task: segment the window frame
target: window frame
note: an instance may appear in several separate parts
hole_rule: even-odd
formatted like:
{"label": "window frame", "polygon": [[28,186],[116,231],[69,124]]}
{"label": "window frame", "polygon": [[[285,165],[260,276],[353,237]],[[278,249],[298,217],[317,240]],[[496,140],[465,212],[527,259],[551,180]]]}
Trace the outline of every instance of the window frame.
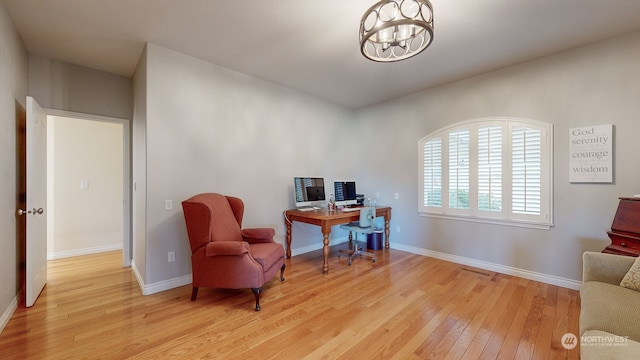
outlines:
{"label": "window frame", "polygon": [[[429,134],[418,141],[419,162],[418,167],[418,212],[421,216],[513,226],[548,230],[553,224],[553,124],[528,119],[509,117],[496,117],[494,118],[482,118],[463,121],[441,128]],[[523,127],[540,131],[540,215],[514,213],[512,200],[513,188],[513,154],[512,149],[513,129]],[[502,133],[502,140],[501,144],[502,160],[501,211],[492,211],[480,210],[478,200],[479,188],[478,129],[500,125]],[[465,129],[469,129],[469,209],[449,208],[449,134]],[[424,201],[426,196],[425,185],[425,158],[424,145],[433,139],[439,139],[440,145],[441,186],[440,190],[441,196],[440,206],[426,206]]]}

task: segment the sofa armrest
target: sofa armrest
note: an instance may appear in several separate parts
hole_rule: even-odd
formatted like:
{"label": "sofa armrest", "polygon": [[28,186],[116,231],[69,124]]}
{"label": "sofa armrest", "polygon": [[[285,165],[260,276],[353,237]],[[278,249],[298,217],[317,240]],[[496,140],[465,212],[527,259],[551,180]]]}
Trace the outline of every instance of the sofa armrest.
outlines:
{"label": "sofa armrest", "polygon": [[273,238],[275,235],[275,230],[272,228],[251,228],[247,229],[243,229],[242,232],[243,240],[251,244],[258,243],[269,243],[274,242]]}
{"label": "sofa armrest", "polygon": [[218,241],[214,242],[209,242],[206,246],[206,251],[205,253],[207,257],[222,255],[242,255],[249,252],[250,248],[248,243],[243,241]]}
{"label": "sofa armrest", "polygon": [[585,252],[583,255],[583,283],[589,281],[596,281],[619,285],[622,279],[632,265],[635,260],[635,257],[626,256],[594,252]]}

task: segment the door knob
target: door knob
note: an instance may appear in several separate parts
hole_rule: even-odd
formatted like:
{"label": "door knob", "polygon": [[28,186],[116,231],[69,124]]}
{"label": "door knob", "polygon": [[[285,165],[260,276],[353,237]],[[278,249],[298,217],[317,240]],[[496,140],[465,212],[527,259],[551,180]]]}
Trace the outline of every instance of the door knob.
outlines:
{"label": "door knob", "polygon": [[43,214],[44,210],[43,208],[37,208],[39,209],[34,208],[33,210],[28,210],[18,209],[17,212],[18,215],[34,214]]}

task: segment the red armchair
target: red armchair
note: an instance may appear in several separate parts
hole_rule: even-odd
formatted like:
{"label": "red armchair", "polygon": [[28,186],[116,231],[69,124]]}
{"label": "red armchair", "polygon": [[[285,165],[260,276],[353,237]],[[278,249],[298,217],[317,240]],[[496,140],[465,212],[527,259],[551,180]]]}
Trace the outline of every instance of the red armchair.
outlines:
{"label": "red armchair", "polygon": [[285,258],[283,246],[273,241],[274,229],[264,228],[241,229],[244,210],[244,205],[241,199],[214,193],[203,193],[192,197],[182,202],[187,231],[192,253],[191,259],[192,267],[192,293],[191,300],[195,301],[199,287],[232,288],[232,289],[251,288],[256,300],[255,310],[260,311],[260,295],[264,284],[280,270],[280,280],[284,282]]}

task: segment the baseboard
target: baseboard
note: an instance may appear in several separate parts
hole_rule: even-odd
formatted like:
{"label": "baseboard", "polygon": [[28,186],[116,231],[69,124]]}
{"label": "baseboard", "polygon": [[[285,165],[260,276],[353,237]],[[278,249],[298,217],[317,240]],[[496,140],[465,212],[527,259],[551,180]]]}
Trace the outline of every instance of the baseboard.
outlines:
{"label": "baseboard", "polygon": [[138,270],[134,261],[132,261],[131,268],[138,283],[140,287],[143,296],[151,295],[157,293],[178,287],[190,284],[192,283],[192,275],[190,274],[179,277],[158,282],[150,284],[146,284],[142,278]]}
{"label": "baseboard", "polygon": [[574,280],[541,273],[488,262],[470,258],[454,255],[439,252],[400,244],[391,244],[391,248],[425,256],[431,257],[447,261],[474,267],[495,272],[520,277],[525,279],[537,281],[570,289],[576,290],[580,290],[582,282]]}
{"label": "baseboard", "polygon": [[2,332],[17,309],[18,299],[16,296],[4,312],[0,318],[0,335]]}
{"label": "baseboard", "polygon": [[98,253],[118,250],[122,250],[122,244],[114,244],[112,245],[100,246],[81,249],[71,250],[49,253],[47,255],[47,260],[52,260],[65,258],[86,255],[94,254]]}

